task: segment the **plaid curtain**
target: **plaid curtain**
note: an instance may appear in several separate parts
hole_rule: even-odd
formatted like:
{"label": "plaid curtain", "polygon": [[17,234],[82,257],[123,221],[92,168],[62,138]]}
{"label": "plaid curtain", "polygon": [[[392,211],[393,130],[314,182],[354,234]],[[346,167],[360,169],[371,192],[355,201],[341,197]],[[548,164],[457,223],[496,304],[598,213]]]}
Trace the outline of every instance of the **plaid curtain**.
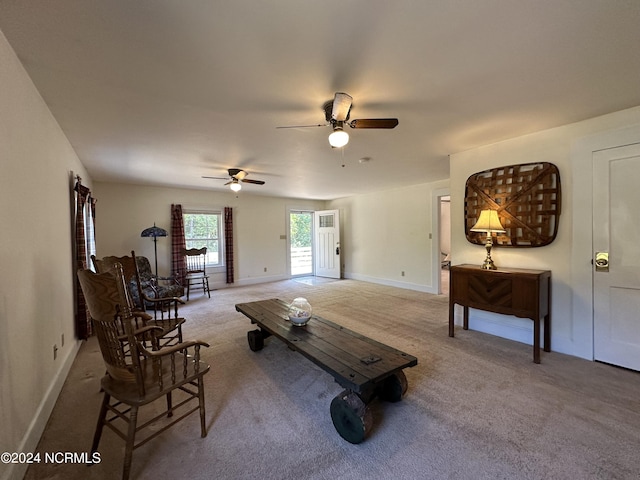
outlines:
{"label": "plaid curtain", "polygon": [[182,209],[181,205],[177,204],[171,204],[171,225],[172,247],[172,273],[180,284],[184,284],[186,269],[185,260],[183,251],[186,247]]}
{"label": "plaid curtain", "polygon": [[226,283],[229,284],[234,283],[234,260],[233,239],[233,215],[231,207],[225,207],[224,212],[225,234],[225,253],[226,275]]}
{"label": "plaid curtain", "polygon": [[92,335],[92,326],[85,299],[77,276],[75,272],[80,269],[87,269],[87,256],[84,213],[84,207],[90,197],[90,190],[81,184],[81,178],[77,176],[77,181],[74,188],[76,204],[75,239],[74,239],[76,255],[74,269],[73,267],[76,295],[76,332],[79,338],[84,340]]}

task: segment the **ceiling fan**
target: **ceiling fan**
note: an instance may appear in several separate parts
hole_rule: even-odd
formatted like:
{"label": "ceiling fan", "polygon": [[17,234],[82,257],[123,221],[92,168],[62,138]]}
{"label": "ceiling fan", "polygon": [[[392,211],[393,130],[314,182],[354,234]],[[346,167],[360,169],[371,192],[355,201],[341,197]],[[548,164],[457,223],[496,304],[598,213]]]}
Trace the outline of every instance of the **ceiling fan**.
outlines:
{"label": "ceiling fan", "polygon": [[[244,183],[248,183],[260,185],[264,185],[266,183],[261,180],[255,180],[245,178],[248,174],[247,172],[241,169],[237,168],[229,168],[228,172],[230,179],[225,185],[229,185],[231,190],[235,192],[240,191],[242,187],[240,182]],[[221,177],[203,176],[201,178],[226,180],[226,177]]]}
{"label": "ceiling fan", "polygon": [[397,118],[363,119],[356,119],[349,121],[353,97],[345,93],[337,92],[332,100],[326,102],[323,106],[327,123],[314,125],[304,125],[275,127],[278,128],[299,128],[312,127],[331,126],[333,131],[329,136],[329,142],[333,148],[339,148],[345,146],[349,140],[349,136],[344,130],[344,124],[352,128],[385,129],[392,129],[396,127],[399,122]]}

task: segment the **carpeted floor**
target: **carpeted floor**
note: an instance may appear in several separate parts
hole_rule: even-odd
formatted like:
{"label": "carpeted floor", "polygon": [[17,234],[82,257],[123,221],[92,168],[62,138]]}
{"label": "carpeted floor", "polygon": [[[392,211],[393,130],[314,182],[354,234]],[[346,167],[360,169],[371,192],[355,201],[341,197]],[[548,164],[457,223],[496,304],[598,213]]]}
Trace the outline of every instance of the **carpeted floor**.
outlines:
{"label": "carpeted floor", "polygon": [[[205,378],[208,436],[200,439],[197,416],[192,416],[134,452],[131,477],[144,479],[411,479],[637,479],[640,471],[640,377],[637,373],[552,352],[543,354],[540,366],[532,363],[530,346],[473,331],[458,330],[454,339],[447,334],[448,298],[351,280],[321,282],[294,280],[214,291],[210,299],[195,296],[181,311],[186,318],[185,338],[201,338],[212,345],[202,356],[213,368]],[[233,308],[236,303],[276,297],[289,301],[298,295],[308,298],[317,314],[418,357],[418,366],[405,370],[410,387],[404,400],[395,404],[373,402],[376,424],[370,437],[358,446],[345,442],[335,431],[329,413],[330,400],[342,390],[332,377],[274,338],[267,339],[264,350],[253,353],[247,347],[246,332],[255,327]],[[99,378],[105,373],[95,338],[83,344],[38,448],[40,452],[86,452],[90,446],[100,401]],[[123,456],[123,442],[110,431],[105,431],[99,449],[101,463],[90,466],[74,464],[40,464],[31,466],[25,479],[119,479]]]}

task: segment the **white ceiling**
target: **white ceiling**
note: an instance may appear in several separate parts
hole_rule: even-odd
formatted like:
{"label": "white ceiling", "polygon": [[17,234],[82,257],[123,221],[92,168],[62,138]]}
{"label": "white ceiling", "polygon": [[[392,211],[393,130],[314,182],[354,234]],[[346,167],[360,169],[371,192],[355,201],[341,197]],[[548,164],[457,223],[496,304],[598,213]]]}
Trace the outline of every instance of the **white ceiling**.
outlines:
{"label": "white ceiling", "polygon": [[[0,27],[94,180],[220,190],[225,181],[201,179],[203,175],[224,176],[228,167],[246,168],[250,178],[266,180],[265,186],[245,184],[241,193],[329,199],[449,178],[449,154],[529,133],[640,105],[640,0],[322,0],[185,0],[0,0]],[[398,117],[400,126],[392,130],[348,130],[352,138],[346,149],[332,150],[326,141],[331,128],[280,129],[276,126],[324,123],[323,105],[338,90],[354,96],[351,118]]]}

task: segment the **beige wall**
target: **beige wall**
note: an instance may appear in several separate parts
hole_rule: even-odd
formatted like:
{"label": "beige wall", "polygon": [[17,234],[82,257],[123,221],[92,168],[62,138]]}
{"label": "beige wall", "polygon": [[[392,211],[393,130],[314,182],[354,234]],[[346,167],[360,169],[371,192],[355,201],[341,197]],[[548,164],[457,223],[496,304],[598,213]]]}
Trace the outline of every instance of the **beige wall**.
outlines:
{"label": "beige wall", "polygon": [[[170,214],[171,203],[181,204],[184,209],[222,209],[228,206],[233,208],[234,232],[235,284],[240,285],[288,278],[287,266],[288,242],[280,236],[287,236],[287,217],[289,208],[322,209],[325,202],[297,199],[290,199],[253,195],[244,191],[238,193],[141,186],[96,182],[94,190],[98,200],[96,226],[97,256],[102,257],[108,255],[128,255],[132,249],[139,255],[147,256],[153,265],[154,251],[152,238],[140,238],[141,231],[155,224],[171,233]],[[171,273],[171,238],[158,238],[158,269],[160,276]],[[221,288],[226,286],[225,270],[209,271],[211,277],[210,288]]]}
{"label": "beige wall", "polygon": [[434,239],[438,238],[437,227],[438,221],[437,208],[434,209],[434,192],[447,187],[449,181],[441,181],[436,183],[408,186],[398,189],[339,199],[327,203],[327,208],[340,210],[341,217],[341,235],[343,274],[346,278],[352,278],[433,293],[437,293],[438,287],[433,274],[434,269],[439,271],[439,249]]}
{"label": "beige wall", "polygon": [[[464,191],[467,178],[474,173],[500,166],[544,161],[554,163],[559,168],[562,190],[562,209],[557,237],[551,245],[537,248],[494,248],[492,256],[497,266],[552,270],[552,350],[592,359],[592,320],[590,312],[591,280],[591,185],[592,151],[630,142],[640,142],[640,107],[631,109],[513,139],[451,156],[450,175],[452,230],[452,264],[472,263],[480,265],[486,254],[483,246],[473,245],[466,241],[464,233]],[[532,342],[532,321],[501,316],[483,312],[471,312],[470,327],[528,343]],[[579,311],[575,308],[577,304],[583,305]]]}
{"label": "beige wall", "polygon": [[[80,174],[86,186],[92,184],[75,153],[6,40],[0,32],[0,224],[3,230],[0,239],[0,339],[0,452],[30,452],[34,451],[79,345],[74,333],[73,282],[71,237],[72,215],[71,191],[73,173]],[[21,478],[27,465],[0,464],[0,478]],[[58,346],[57,359],[53,357],[53,344]]]}

